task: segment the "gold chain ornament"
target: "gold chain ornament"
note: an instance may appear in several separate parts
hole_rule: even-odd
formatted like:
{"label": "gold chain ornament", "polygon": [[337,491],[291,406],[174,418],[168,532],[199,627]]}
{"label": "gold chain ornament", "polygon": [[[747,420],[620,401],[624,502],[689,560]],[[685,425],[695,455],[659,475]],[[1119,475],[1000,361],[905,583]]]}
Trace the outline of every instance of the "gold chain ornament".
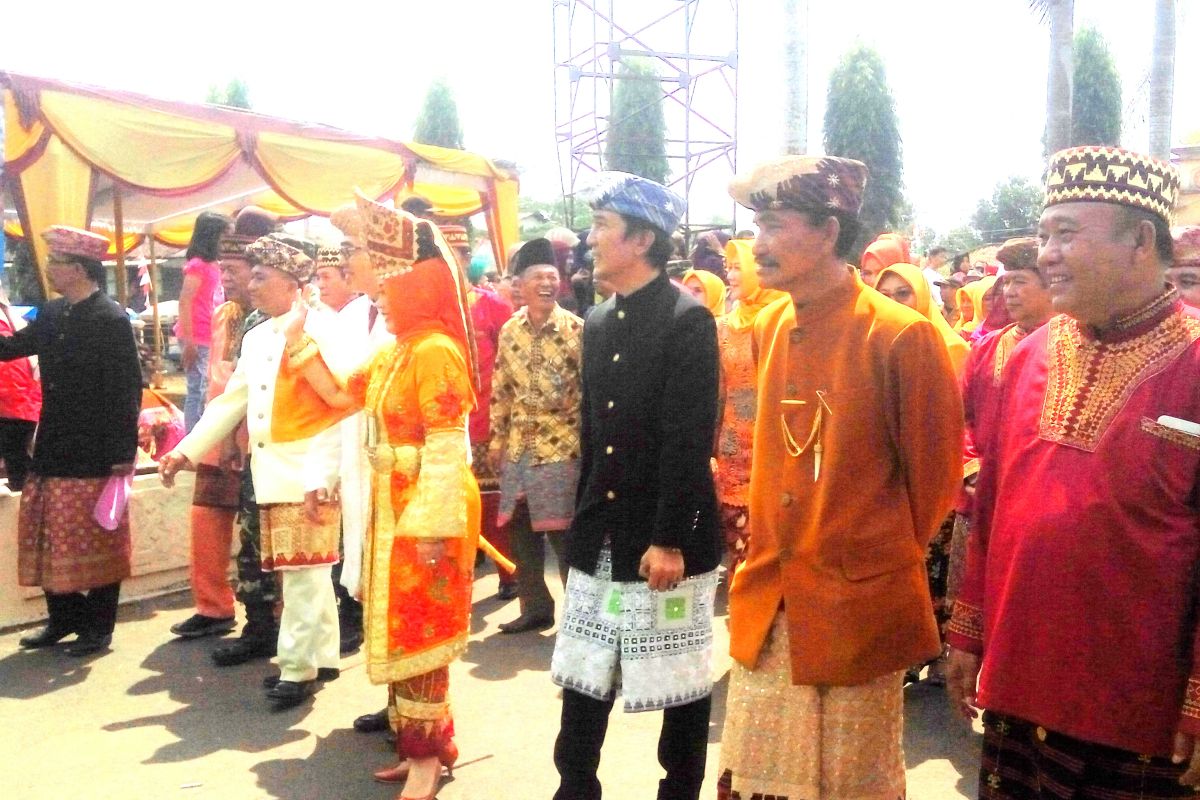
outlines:
{"label": "gold chain ornament", "polygon": [[[786,452],[794,458],[798,458],[811,448],[813,453],[814,465],[814,482],[819,479],[824,448],[821,437],[825,412],[832,416],[832,411],[825,398],[824,390],[816,390],[818,402],[809,434],[803,445],[799,444],[791,432],[784,411],[779,414]],[[808,401],[793,399],[785,399],[780,401],[784,408],[808,405]]]}

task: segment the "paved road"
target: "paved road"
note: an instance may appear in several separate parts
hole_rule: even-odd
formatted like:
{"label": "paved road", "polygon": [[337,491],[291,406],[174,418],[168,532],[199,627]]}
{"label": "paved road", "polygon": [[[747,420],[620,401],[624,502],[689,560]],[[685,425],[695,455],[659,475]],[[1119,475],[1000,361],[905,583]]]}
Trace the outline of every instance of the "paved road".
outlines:
{"label": "paved road", "polygon": [[[274,669],[264,661],[227,669],[214,669],[207,655],[220,640],[176,641],[167,628],[191,614],[189,594],[179,593],[123,608],[111,653],[79,661],[54,651],[19,652],[16,632],[0,636],[0,753],[4,754],[0,795],[8,800],[107,800],[209,800],[276,798],[283,800],[391,800],[398,791],[372,782],[369,771],[390,763],[390,750],[382,737],[358,734],[349,727],[354,716],[383,706],[383,689],[367,684],[360,652],[342,660],[342,678],[327,685],[305,706],[279,713],[267,712],[258,682]],[[516,616],[516,604],[494,602],[495,576],[485,575],[476,582],[472,643],[466,657],[452,668],[452,695],[462,762],[438,795],[441,800],[549,800],[557,783],[550,755],[558,724],[559,696],[547,676],[554,632],[499,636],[496,626]],[[941,690],[921,685],[908,688],[906,745],[910,799],[943,800],[973,796],[979,735],[951,719]],[[615,711],[600,771],[607,799],[630,800],[653,797],[659,772],[654,756],[660,714],[627,715]],[[714,798],[728,660],[722,658],[709,747],[709,776],[704,797]],[[716,622],[721,650],[725,641],[723,616]]]}

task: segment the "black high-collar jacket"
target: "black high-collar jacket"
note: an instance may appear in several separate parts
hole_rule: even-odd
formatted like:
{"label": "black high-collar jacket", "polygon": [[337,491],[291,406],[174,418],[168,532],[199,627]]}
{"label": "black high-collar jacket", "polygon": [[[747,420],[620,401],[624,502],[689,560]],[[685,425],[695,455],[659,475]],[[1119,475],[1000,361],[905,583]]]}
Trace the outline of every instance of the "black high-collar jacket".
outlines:
{"label": "black high-collar jacket", "polygon": [[592,310],[584,327],[581,473],[574,518],[567,538],[569,565],[594,575],[600,549],[607,539],[613,553],[613,580],[636,581],[640,559],[651,544],[681,549],[687,577],[717,568],[721,556],[715,491],[709,463],[717,420],[719,366],[715,322],[710,312],[661,273],[652,282],[626,297],[614,296]]}
{"label": "black high-collar jacket", "polygon": [[44,399],[37,430],[31,473],[45,477],[95,478],[109,476],[113,465],[134,463],[137,449],[137,421],[141,405],[142,379],[136,344],[128,317],[116,302],[99,291],[71,306],[62,297],[44,304],[33,323],[9,337],[0,337],[0,361],[38,355]]}

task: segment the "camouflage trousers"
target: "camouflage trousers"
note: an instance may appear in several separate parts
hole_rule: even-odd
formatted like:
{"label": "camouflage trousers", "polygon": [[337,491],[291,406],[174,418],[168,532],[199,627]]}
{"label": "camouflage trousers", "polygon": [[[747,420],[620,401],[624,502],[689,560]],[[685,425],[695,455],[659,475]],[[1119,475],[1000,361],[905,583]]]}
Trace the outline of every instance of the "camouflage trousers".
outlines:
{"label": "camouflage trousers", "polygon": [[240,545],[236,560],[237,571],[236,598],[245,606],[247,622],[242,636],[262,636],[274,638],[276,631],[274,606],[280,599],[280,592],[275,573],[262,570],[259,510],[256,502],[248,457],[242,476],[237,520]]}

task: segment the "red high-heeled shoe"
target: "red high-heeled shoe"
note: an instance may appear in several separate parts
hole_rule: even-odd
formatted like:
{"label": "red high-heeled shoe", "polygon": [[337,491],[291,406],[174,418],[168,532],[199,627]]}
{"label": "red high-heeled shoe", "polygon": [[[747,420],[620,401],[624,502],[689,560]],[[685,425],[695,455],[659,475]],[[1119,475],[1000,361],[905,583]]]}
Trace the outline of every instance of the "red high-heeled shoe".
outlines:
{"label": "red high-heeled shoe", "polygon": [[[377,782],[386,783],[401,783],[406,780],[410,769],[409,763],[406,759],[395,766],[374,772],[373,777]],[[438,755],[439,764],[447,770],[448,776],[453,777],[453,768],[459,757],[459,751],[454,741],[449,741],[443,747]]]}

